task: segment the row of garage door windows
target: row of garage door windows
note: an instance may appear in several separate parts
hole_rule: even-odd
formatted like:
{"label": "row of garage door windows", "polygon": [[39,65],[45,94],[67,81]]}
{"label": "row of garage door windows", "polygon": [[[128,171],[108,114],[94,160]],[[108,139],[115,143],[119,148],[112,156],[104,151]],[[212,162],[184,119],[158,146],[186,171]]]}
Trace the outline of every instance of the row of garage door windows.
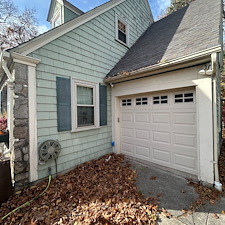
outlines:
{"label": "row of garage door windows", "polygon": [[[194,96],[193,92],[188,92],[190,93],[186,93],[176,94],[174,96],[174,102],[177,103],[182,103],[193,102],[194,100]],[[168,102],[168,95],[160,95],[156,96],[153,96],[153,104],[167,104]],[[136,98],[136,105],[148,105],[148,97],[143,97],[141,98]],[[131,106],[132,104],[132,99],[123,99],[122,102],[122,106]]]}

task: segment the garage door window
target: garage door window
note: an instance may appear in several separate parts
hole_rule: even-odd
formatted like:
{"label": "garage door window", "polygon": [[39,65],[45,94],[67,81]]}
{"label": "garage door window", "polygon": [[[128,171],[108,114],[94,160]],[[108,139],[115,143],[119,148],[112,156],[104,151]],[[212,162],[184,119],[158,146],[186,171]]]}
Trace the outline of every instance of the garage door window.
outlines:
{"label": "garage door window", "polygon": [[132,104],[132,103],[131,99],[123,99],[122,102],[122,106],[131,106]]}
{"label": "garage door window", "polygon": [[147,105],[148,103],[148,98],[146,97],[142,98],[136,98],[136,105]]}
{"label": "garage door window", "polygon": [[193,93],[183,93],[181,94],[175,94],[175,103],[193,102],[194,101],[194,97]]}
{"label": "garage door window", "polygon": [[164,96],[154,96],[153,99],[153,104],[167,104],[168,102],[168,96],[166,95],[162,95]]}

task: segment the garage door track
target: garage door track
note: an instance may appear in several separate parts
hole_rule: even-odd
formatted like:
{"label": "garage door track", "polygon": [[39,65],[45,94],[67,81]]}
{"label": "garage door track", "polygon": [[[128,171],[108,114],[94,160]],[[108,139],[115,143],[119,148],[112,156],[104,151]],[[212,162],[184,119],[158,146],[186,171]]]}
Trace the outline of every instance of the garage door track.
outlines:
{"label": "garage door track", "polygon": [[220,200],[215,201],[214,205],[207,203],[205,205],[201,205],[196,211],[191,214],[184,213],[190,208],[191,204],[197,200],[199,196],[195,190],[193,186],[188,185],[188,181],[185,177],[178,174],[173,171],[165,170],[160,168],[154,167],[151,165],[140,162],[129,160],[131,162],[132,168],[136,170],[137,174],[137,185],[139,189],[144,195],[146,197],[152,197],[152,199],[158,199],[159,203],[159,208],[166,210],[159,215],[158,224],[167,225],[167,224],[178,225],[225,225],[225,198],[220,198]]}

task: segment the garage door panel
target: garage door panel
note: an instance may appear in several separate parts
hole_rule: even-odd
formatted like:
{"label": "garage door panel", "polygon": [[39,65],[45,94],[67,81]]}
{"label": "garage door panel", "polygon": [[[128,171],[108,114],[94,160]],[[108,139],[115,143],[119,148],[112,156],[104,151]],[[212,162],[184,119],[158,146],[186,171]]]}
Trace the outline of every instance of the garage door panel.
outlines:
{"label": "garage door panel", "polygon": [[166,132],[170,133],[171,131],[171,125],[152,125],[151,123],[150,127],[152,128],[149,128],[153,131],[158,132]]}
{"label": "garage door panel", "polygon": [[175,112],[174,114],[173,112],[173,124],[178,125],[195,125],[196,122],[195,113],[179,113]]}
{"label": "garage door panel", "polygon": [[176,154],[183,155],[181,154],[192,157],[197,158],[196,148],[186,147],[182,146],[178,146],[174,145],[172,148],[174,154]]}
{"label": "garage door panel", "polygon": [[162,143],[171,144],[171,136],[170,132],[158,131],[152,131],[152,141],[155,142]]}
{"label": "garage door panel", "polygon": [[135,149],[135,153],[136,157],[140,158],[149,159],[150,155],[150,148],[149,148],[145,146],[140,145],[136,145]]}
{"label": "garage door panel", "polygon": [[154,148],[152,149],[153,155],[152,153],[153,162],[158,163],[162,163],[164,165],[166,164],[168,167],[171,163],[171,155],[170,151]]}
{"label": "garage door panel", "polygon": [[154,112],[152,112],[152,122],[153,126],[155,123],[155,125],[164,124],[170,124],[170,113]]}
{"label": "garage door panel", "polygon": [[141,113],[140,112],[136,112],[135,115],[135,122],[138,123],[149,123],[150,118],[149,117],[149,112],[145,112]]}
{"label": "garage door panel", "polygon": [[132,139],[133,135],[133,129],[131,128],[121,128],[121,133],[122,137],[131,137]]}
{"label": "garage door panel", "polygon": [[125,142],[121,143],[121,152],[125,154],[127,154],[131,156],[135,155],[134,154],[134,149],[133,144],[132,144],[128,142]]}
{"label": "garage door panel", "polygon": [[141,129],[135,129],[135,138],[139,139],[140,140],[147,140],[147,142],[150,138],[150,131],[148,130],[143,129],[139,128]]}
{"label": "garage door panel", "polygon": [[133,122],[133,112],[123,112],[121,115],[121,122]]}
{"label": "garage door panel", "polygon": [[182,168],[182,169],[187,171],[188,170],[196,170],[196,158],[189,156],[182,155],[178,154],[174,154],[174,165],[177,167]]}
{"label": "garage door panel", "polygon": [[182,134],[174,133],[174,145],[176,145],[182,147],[191,147],[196,148],[196,136],[192,134]]}

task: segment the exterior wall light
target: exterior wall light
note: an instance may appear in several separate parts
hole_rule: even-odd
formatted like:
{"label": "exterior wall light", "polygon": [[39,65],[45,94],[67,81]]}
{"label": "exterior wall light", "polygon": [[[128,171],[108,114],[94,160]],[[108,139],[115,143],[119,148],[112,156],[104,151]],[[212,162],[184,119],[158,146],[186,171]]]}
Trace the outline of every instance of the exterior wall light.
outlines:
{"label": "exterior wall light", "polygon": [[204,65],[202,69],[198,72],[198,74],[203,75],[207,74],[206,73],[206,65]]}
{"label": "exterior wall light", "polygon": [[198,74],[203,75],[212,75],[213,73],[212,67],[211,63],[207,63],[209,64],[204,65],[202,69],[200,70],[199,70]]}

